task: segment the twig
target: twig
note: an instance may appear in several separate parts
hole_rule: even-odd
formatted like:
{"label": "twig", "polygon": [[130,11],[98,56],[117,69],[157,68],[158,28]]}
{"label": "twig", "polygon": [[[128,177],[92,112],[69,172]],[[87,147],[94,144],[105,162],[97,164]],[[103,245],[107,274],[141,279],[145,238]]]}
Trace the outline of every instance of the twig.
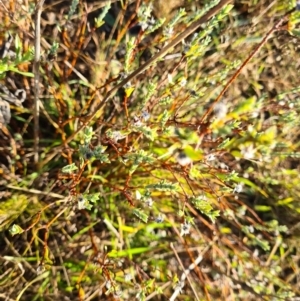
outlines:
{"label": "twig", "polygon": [[174,253],[179,263],[183,270],[183,272],[178,285],[175,289],[169,301],[173,301],[176,300],[177,296],[180,294],[181,290],[184,286],[185,279],[188,279],[189,282],[197,300],[199,300],[199,299],[193,286],[189,277],[190,272],[195,269],[195,268],[203,259],[203,255],[210,249],[214,242],[213,240],[209,245],[205,247],[203,251],[199,255],[192,264],[191,263],[187,269],[185,269],[174,247],[173,243],[169,244]]}
{"label": "twig", "polygon": [[14,186],[14,185],[9,184],[5,187],[13,190],[20,191],[33,194],[36,195],[41,195],[50,197],[55,198],[61,199],[65,199],[65,196],[51,192],[37,190],[35,189],[29,189],[25,187]]}
{"label": "twig", "polygon": [[194,22],[188,27],[171,42],[162,49],[150,59],[127,77],[108,92],[106,96],[98,105],[92,114],[87,117],[86,121],[78,130],[68,137],[64,143],[64,145],[54,148],[52,154],[49,154],[45,160],[41,164],[42,166],[46,164],[59,153],[66,144],[70,143],[79,132],[96,116],[97,112],[101,110],[104,106],[115,94],[119,89],[138,75],[142,73],[154,63],[161,58],[167,54],[170,50],[195,31],[204,23],[206,22],[223,8],[227,4],[233,0],[221,0],[218,5],[209,10],[206,14],[199,19]]}
{"label": "twig", "polygon": [[34,45],[35,51],[33,68],[34,78],[34,162],[38,167],[39,155],[39,88],[40,76],[39,72],[40,60],[40,30],[41,14],[43,5],[45,0],[41,0],[36,4],[35,13],[35,38]]}
{"label": "twig", "polygon": [[0,2],[2,6],[6,12],[7,13],[9,14],[9,12],[2,0],[0,0]]}

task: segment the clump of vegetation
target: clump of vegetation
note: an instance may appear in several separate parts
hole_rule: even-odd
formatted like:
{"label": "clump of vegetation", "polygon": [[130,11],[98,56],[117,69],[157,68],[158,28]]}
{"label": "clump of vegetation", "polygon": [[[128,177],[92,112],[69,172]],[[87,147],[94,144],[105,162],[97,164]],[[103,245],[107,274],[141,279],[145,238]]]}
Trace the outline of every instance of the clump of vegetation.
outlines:
{"label": "clump of vegetation", "polygon": [[271,7],[267,1],[251,1],[247,4],[226,0],[202,1],[202,5],[189,1],[175,1],[164,19],[158,1],[73,1],[54,4],[29,1],[25,4],[10,2],[2,5],[3,27],[0,68],[1,175],[0,225],[1,257],[0,298],[10,300],[148,300],[295,300],[300,294],[297,284],[298,272],[299,178],[299,101],[298,64],[297,60],[299,5],[296,1],[279,1]]}

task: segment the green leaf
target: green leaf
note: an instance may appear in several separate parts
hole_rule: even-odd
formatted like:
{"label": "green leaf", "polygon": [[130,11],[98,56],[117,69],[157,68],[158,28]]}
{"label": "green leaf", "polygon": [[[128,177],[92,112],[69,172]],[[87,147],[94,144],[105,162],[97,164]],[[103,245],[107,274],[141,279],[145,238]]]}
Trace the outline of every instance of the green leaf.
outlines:
{"label": "green leaf", "polygon": [[232,9],[232,8],[235,6],[231,4],[227,4],[222,10],[222,11],[224,14],[228,14]]}
{"label": "green leaf", "polygon": [[19,57],[20,53],[21,55],[22,50],[23,46],[22,48],[22,43],[18,35],[16,35],[15,38],[15,48],[17,57]]}
{"label": "green leaf", "polygon": [[270,127],[262,133],[260,133],[258,137],[258,141],[262,143],[271,144],[273,143],[275,138],[276,138],[277,132],[277,125],[276,127],[275,125]]}
{"label": "green leaf", "polygon": [[129,172],[130,176],[131,175],[135,172],[139,165],[137,164],[133,164],[130,169]]}
{"label": "green leaf", "polygon": [[[111,2],[108,2],[104,7],[102,10],[102,11],[98,17],[96,18],[95,19],[95,27],[98,28],[106,22],[103,21],[106,16],[107,16],[108,12],[111,7]],[[110,25],[113,26],[115,21],[115,20],[113,19],[114,20],[112,24]]]}
{"label": "green leaf", "polygon": [[218,145],[217,149],[226,149],[226,146],[227,148],[230,144],[230,140],[231,142],[230,138],[226,138],[225,140]]}
{"label": "green leaf", "polygon": [[139,208],[135,208],[134,210],[133,208],[133,213],[141,220],[145,223],[149,222],[148,221],[148,216],[143,210]]}
{"label": "green leaf", "polygon": [[246,100],[240,103],[233,111],[230,115],[236,116],[234,115],[239,115],[251,112],[253,111],[256,103],[256,97],[251,97]]}
{"label": "green leaf", "polygon": [[94,132],[92,127],[85,127],[83,132],[84,136],[84,139],[86,144],[90,143],[90,142],[92,139],[94,135]]}
{"label": "green leaf", "polygon": [[267,212],[272,210],[272,207],[270,206],[261,205],[257,205],[253,207],[255,208],[255,210],[262,212]]}
{"label": "green leaf", "polygon": [[262,248],[264,251],[268,251],[270,250],[270,246],[268,241],[257,238],[259,237],[254,236],[253,237],[255,244]]}
{"label": "green leaf", "polygon": [[65,166],[62,168],[62,172],[65,173],[71,173],[79,168],[74,164],[76,163],[72,163],[72,164]]}
{"label": "green leaf", "polygon": [[12,71],[25,76],[30,77],[34,77],[34,74],[30,72],[27,72],[19,71],[18,68],[17,68],[13,66],[9,67],[7,71]]}
{"label": "green leaf", "polygon": [[157,129],[153,128],[153,129],[147,126],[143,125],[141,126],[136,126],[132,129],[134,129],[134,131],[142,133],[145,137],[151,141],[155,141],[154,140],[157,136]]}
{"label": "green leaf", "polygon": [[198,150],[195,150],[195,148],[189,145],[187,145],[184,149],[184,153],[191,159],[194,161],[202,160],[204,157],[203,152]]}
{"label": "green leaf", "polygon": [[163,180],[158,183],[149,185],[145,188],[157,190],[158,191],[175,192],[179,189],[179,184],[177,183],[172,183],[165,180]]}
{"label": "green leaf", "polygon": [[9,230],[9,231],[12,236],[23,233],[24,231],[19,225],[13,224],[13,225]]}
{"label": "green leaf", "polygon": [[165,110],[164,111],[160,118],[160,123],[162,128],[163,128],[170,117],[171,115],[169,111]]}
{"label": "green leaf", "polygon": [[201,196],[201,195],[199,196],[190,198],[191,203],[195,206],[195,208],[199,210],[204,214],[210,218],[213,223],[214,223],[217,217],[219,216],[220,212],[219,210],[213,210],[213,208],[211,204],[206,198],[205,196]]}
{"label": "green leaf", "polygon": [[96,158],[97,159],[101,162],[99,163],[111,163],[110,158],[109,160],[109,155],[107,154],[96,154],[94,151],[94,154]]}
{"label": "green leaf", "polygon": [[108,253],[108,257],[112,258],[116,258],[125,257],[138,254],[142,254],[146,252],[147,252],[153,248],[147,247],[136,247],[138,248],[134,248],[123,250],[118,251],[116,250],[112,250],[112,251]]}

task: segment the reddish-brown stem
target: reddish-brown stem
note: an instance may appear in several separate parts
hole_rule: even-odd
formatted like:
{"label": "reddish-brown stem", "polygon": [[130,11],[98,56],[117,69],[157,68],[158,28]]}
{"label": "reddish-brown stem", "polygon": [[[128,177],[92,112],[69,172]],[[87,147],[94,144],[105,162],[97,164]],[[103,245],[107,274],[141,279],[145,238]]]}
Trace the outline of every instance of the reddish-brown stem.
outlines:
{"label": "reddish-brown stem", "polygon": [[276,22],[273,26],[266,34],[262,40],[255,48],[252,52],[246,59],[226,84],[216,99],[206,112],[204,114],[200,122],[201,123],[205,122],[204,121],[211,113],[216,104],[220,101],[222,97],[225,93],[229,87],[235,80],[241,72],[242,70],[263,46],[267,41],[273,32],[279,29],[283,22],[285,21],[289,14],[290,14],[295,10],[293,9],[286,14]]}

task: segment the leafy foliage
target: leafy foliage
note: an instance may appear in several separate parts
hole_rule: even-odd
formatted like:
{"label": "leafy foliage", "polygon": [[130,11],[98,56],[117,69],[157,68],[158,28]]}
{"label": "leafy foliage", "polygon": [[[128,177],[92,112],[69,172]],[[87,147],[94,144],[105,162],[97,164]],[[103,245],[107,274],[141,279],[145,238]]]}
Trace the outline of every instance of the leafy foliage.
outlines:
{"label": "leafy foliage", "polygon": [[[267,1],[250,1],[246,4],[227,1],[206,1],[202,6],[194,1],[174,1],[166,8],[161,1],[122,1],[88,4],[76,0],[44,7],[42,27],[42,57],[40,69],[41,105],[39,143],[39,166],[32,163],[32,146],[34,134],[31,105],[33,95],[29,94],[22,109],[12,108],[14,115],[8,127],[2,126],[1,146],[3,150],[0,169],[2,174],[0,204],[1,256],[6,263],[1,267],[0,288],[10,299],[42,300],[46,298],[90,300],[98,299],[132,300],[293,300],[300,295],[296,280],[299,273],[297,268],[299,211],[299,100],[298,66],[295,62],[299,19],[298,1],[279,1],[271,7]],[[4,42],[5,54],[0,61],[0,77],[11,91],[23,86],[31,90],[33,51],[32,29],[30,12],[35,4],[31,0],[22,7],[16,3],[14,20],[4,11],[5,29],[9,33],[9,45]],[[218,9],[199,27],[173,47],[167,47],[194,24],[209,14],[218,5]],[[140,67],[161,52],[166,51],[145,68]],[[15,282],[14,291],[9,287]]]}

